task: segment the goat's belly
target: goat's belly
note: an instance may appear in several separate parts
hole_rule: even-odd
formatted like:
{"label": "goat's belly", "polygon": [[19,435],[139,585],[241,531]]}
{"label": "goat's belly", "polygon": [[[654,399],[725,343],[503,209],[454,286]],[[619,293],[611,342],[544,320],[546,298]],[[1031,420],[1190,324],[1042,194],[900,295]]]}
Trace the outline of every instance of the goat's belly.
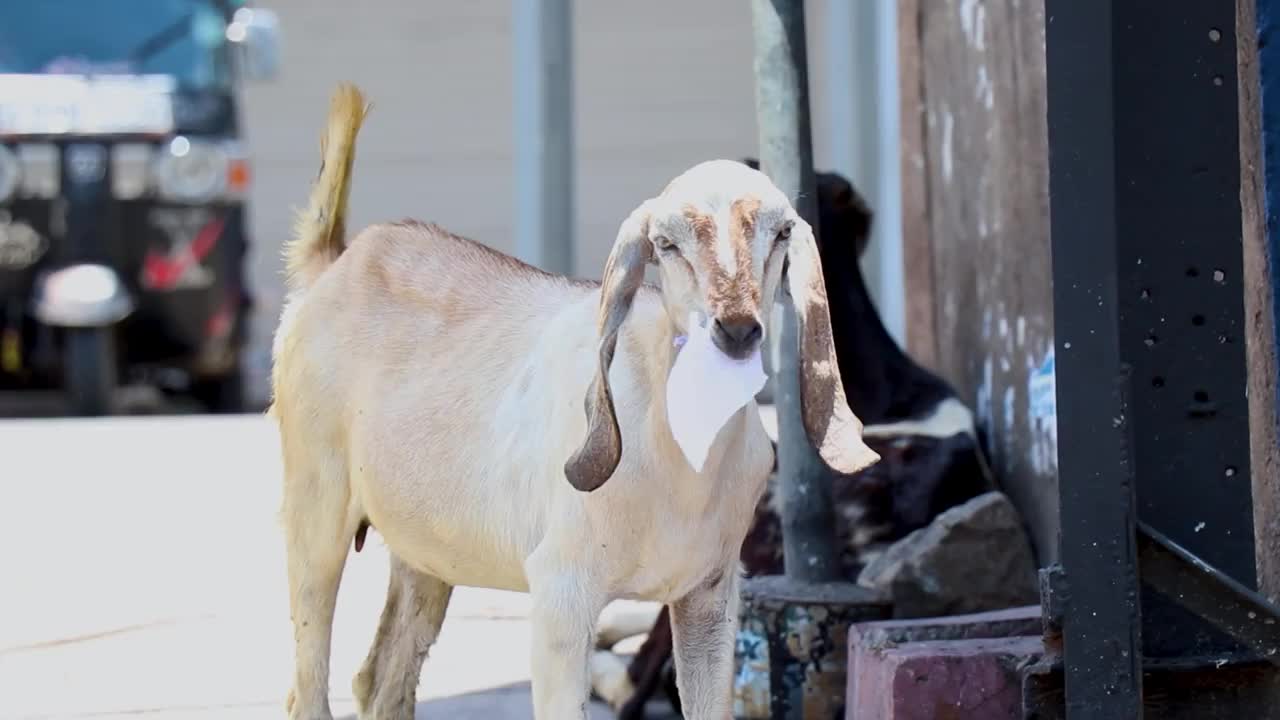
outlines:
{"label": "goat's belly", "polygon": [[526,592],[528,587],[524,569],[525,553],[499,538],[488,536],[477,528],[459,524],[458,518],[400,517],[370,517],[374,527],[384,539],[390,552],[402,561],[417,570],[455,586],[467,586]]}

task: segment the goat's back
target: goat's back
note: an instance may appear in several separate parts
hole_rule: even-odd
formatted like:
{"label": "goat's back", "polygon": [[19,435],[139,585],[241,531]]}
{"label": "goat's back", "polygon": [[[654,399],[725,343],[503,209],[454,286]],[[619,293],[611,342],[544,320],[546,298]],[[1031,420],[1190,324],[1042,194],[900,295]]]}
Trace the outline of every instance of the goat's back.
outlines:
{"label": "goat's back", "polygon": [[[370,226],[353,239],[346,251],[303,293],[292,299],[280,334],[311,360],[322,360],[333,368],[377,368],[382,372],[413,365],[419,372],[436,363],[430,358],[446,358],[455,367],[461,357],[474,356],[480,366],[457,367],[475,381],[474,372],[488,366],[509,366],[537,347],[539,336],[567,316],[593,320],[598,286],[545,273],[475,242],[451,234],[430,223],[405,222]],[[588,341],[594,333],[593,321],[579,334]],[[292,361],[288,356],[279,359],[287,366]],[[427,367],[413,362],[427,360]]]}

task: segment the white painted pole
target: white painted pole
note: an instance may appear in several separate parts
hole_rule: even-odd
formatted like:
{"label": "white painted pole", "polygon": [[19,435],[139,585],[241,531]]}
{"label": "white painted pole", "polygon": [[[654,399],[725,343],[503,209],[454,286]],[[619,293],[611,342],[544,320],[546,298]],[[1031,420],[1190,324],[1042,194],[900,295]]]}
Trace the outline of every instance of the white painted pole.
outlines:
{"label": "white painted pole", "polygon": [[875,33],[876,102],[878,138],[875,145],[880,183],[877,191],[875,231],[873,242],[880,248],[878,274],[878,308],[887,330],[899,345],[905,347],[906,328],[904,255],[903,250],[901,147],[897,1],[893,0],[879,0],[873,4],[877,7]]}
{"label": "white painted pole", "polygon": [[870,293],[889,333],[901,345],[905,340],[905,306],[902,244],[899,103],[897,40],[896,0],[826,0],[822,5],[823,58],[827,117],[826,125],[829,168],[849,177],[871,205],[875,216],[870,242],[861,267]]}

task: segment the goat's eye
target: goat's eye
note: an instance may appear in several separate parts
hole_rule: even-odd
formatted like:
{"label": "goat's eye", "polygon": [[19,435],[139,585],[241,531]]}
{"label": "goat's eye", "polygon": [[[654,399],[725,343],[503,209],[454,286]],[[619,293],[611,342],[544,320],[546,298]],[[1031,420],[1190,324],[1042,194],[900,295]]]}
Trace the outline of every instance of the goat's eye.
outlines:
{"label": "goat's eye", "polygon": [[782,243],[790,239],[792,231],[792,227],[788,225],[782,228],[777,234],[775,239],[775,243]]}
{"label": "goat's eye", "polygon": [[671,252],[677,249],[675,243],[665,236],[657,236],[654,240],[655,245],[661,252]]}

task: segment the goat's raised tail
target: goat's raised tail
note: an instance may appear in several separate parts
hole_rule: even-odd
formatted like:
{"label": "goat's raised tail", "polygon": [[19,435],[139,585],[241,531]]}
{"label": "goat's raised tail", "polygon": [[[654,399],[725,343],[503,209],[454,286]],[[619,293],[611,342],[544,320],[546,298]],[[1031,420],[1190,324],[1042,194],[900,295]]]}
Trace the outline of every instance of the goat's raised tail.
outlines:
{"label": "goat's raised tail", "polygon": [[321,140],[322,165],[305,209],[296,215],[293,235],[285,249],[288,284],[291,289],[300,289],[309,285],[345,249],[345,224],[351,172],[355,153],[356,137],[369,108],[362,92],[353,84],[341,84],[332,97],[326,128]]}

